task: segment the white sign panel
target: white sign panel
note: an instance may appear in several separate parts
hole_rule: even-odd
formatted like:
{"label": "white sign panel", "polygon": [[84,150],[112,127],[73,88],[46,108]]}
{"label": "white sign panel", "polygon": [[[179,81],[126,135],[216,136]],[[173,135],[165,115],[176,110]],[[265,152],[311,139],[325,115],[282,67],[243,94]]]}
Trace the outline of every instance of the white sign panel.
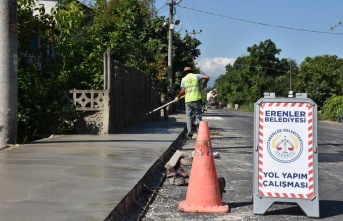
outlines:
{"label": "white sign panel", "polygon": [[294,102],[290,103],[273,102],[261,104],[259,112],[258,171],[258,193],[263,197],[298,198],[309,199],[314,195],[313,142],[313,106],[307,103],[300,103]]}

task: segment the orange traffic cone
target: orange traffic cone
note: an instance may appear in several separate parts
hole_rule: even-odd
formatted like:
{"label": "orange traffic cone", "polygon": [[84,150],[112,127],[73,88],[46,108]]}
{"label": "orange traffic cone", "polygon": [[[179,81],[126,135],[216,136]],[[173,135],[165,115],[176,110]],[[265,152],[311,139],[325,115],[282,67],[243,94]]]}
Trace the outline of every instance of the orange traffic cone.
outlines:
{"label": "orange traffic cone", "polygon": [[208,127],[208,123],[205,121],[201,121],[199,127],[192,164],[186,197],[186,200],[180,202],[178,207],[178,211],[185,212],[193,212],[216,213],[225,213],[229,212],[229,205],[224,205],[221,201],[221,194],[217,177],[209,131]]}

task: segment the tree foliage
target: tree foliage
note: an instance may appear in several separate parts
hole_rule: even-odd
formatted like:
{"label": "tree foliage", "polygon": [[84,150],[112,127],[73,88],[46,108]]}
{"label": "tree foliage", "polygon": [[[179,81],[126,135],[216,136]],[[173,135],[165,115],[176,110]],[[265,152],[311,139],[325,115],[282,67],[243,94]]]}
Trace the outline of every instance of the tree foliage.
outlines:
{"label": "tree foliage", "polygon": [[[152,81],[156,82],[160,87],[160,91],[165,93],[168,80],[167,72],[168,50],[168,30],[163,27],[164,17],[157,17],[153,4],[153,0],[138,1],[134,0],[108,1],[98,0],[88,7],[75,0],[66,0],[61,3],[48,14],[43,6],[36,7],[37,0],[18,0],[19,68],[18,131],[19,142],[25,142],[48,134],[73,132],[73,128],[67,126],[77,118],[77,114],[72,107],[66,107],[60,104],[60,94],[61,90],[80,89],[102,89],[103,83],[103,55],[105,51],[109,51],[114,59],[126,65],[143,72],[149,75]],[[180,72],[184,66],[188,65],[201,53],[197,48],[200,42],[185,35],[183,39],[179,33],[174,33],[173,39],[174,51],[173,55],[174,67],[174,73]]]}
{"label": "tree foliage", "polygon": [[[323,107],[323,118],[326,119],[333,120],[337,120],[337,118],[342,116],[343,108],[343,96],[333,95],[331,97],[325,100]],[[341,120],[343,120],[342,118]]]}
{"label": "tree foliage", "polygon": [[[76,24],[75,27],[82,27],[81,30],[73,27],[63,26],[65,31],[70,29],[69,40],[73,42],[59,42],[59,48],[66,52],[73,51],[73,54],[68,53],[63,55],[63,61],[66,62],[65,66],[65,70],[67,76],[73,73],[75,75],[79,72],[91,75],[90,79],[85,82],[92,82],[91,79],[96,79],[93,85],[84,85],[87,87],[100,88],[102,80],[99,74],[100,73],[102,56],[103,52],[107,50],[111,53],[112,57],[119,62],[148,74],[154,82],[158,82],[161,92],[166,92],[167,85],[169,82],[169,76],[167,76],[168,46],[168,29],[164,28],[163,23],[167,20],[163,17],[155,16],[154,8],[151,0],[142,1],[130,0],[117,1],[113,0],[108,2],[99,0],[94,3],[91,7],[93,11],[91,25],[80,25]],[[188,36],[182,38],[180,34],[176,32],[173,36],[173,57],[174,83],[178,72],[182,70],[185,65],[189,65],[201,52],[196,48],[201,44],[197,39],[193,39]],[[65,19],[71,16],[63,14],[61,17]],[[78,82],[77,78],[71,82]],[[72,32],[77,29],[77,33]]]}
{"label": "tree foliage", "polygon": [[[58,65],[55,60],[51,55],[52,49],[50,45],[55,43],[57,34],[55,29],[56,23],[54,19],[55,11],[52,11],[51,14],[46,14],[44,7],[35,7],[35,1],[31,0],[19,0],[18,4],[18,88],[18,142],[20,143],[29,141],[33,139],[38,139],[43,134],[54,133],[63,128],[59,127],[59,122],[63,121],[61,113],[63,109],[58,103],[59,87],[55,77],[58,72]],[[39,38],[40,45],[34,43],[38,41],[38,35],[42,36]]]}
{"label": "tree foliage", "polygon": [[298,81],[296,86],[296,90],[300,92],[306,92],[309,98],[313,99],[320,108],[327,99],[333,95],[341,95],[343,92],[343,59],[339,59],[337,56],[331,55],[324,55],[322,56],[317,56],[313,58],[308,57],[301,63],[298,76]]}
{"label": "tree foliage", "polygon": [[259,43],[259,45],[254,44],[253,46],[246,48],[250,55],[238,57],[233,65],[226,65],[226,73],[218,78],[215,82],[215,86],[221,95],[222,102],[227,103],[250,104],[255,102],[262,97],[264,92],[275,92],[277,96],[286,96],[289,86],[289,72],[291,66],[296,67],[294,60],[280,59],[276,56],[281,52],[281,49],[277,49],[276,45],[270,39]]}
{"label": "tree foliage", "polygon": [[225,74],[220,76],[216,81],[214,86],[218,89],[222,103],[250,104],[256,102],[259,98],[263,96],[263,92],[275,92],[276,96],[287,97],[287,93],[291,90],[295,92],[307,93],[307,96],[316,102],[319,107],[324,109],[324,113],[323,117],[331,120],[337,118],[343,109],[341,103],[343,91],[343,60],[334,55],[325,55],[305,58],[299,67],[293,59],[280,59],[276,56],[282,51],[276,48],[275,44],[271,40],[267,40],[258,44],[247,48],[249,55],[238,57],[233,65],[227,65]]}

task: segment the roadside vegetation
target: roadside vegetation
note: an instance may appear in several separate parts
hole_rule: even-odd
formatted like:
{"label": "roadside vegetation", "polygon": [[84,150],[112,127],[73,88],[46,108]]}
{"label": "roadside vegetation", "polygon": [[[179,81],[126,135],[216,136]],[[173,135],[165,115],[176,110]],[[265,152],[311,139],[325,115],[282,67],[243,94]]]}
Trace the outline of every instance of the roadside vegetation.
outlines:
{"label": "roadside vegetation", "polygon": [[254,104],[259,98],[263,97],[264,92],[275,92],[276,97],[288,97],[288,92],[293,90],[293,94],[298,93],[307,93],[307,97],[312,99],[317,105],[321,113],[320,119],[333,120],[337,120],[343,110],[343,59],[333,55],[324,55],[313,57],[306,57],[304,61],[299,65],[292,59],[279,59],[278,56],[281,50],[276,47],[275,43],[269,39],[247,48],[248,55],[242,56],[237,58],[233,65],[227,65],[225,74],[221,75],[215,82],[214,86],[219,91],[221,102],[225,104],[239,104],[241,110],[252,111]]}
{"label": "roadside vegetation", "polygon": [[[169,78],[172,78],[174,93],[178,92],[183,67],[192,65],[201,52],[197,47],[201,44],[199,40],[188,35],[184,36],[175,31],[173,37],[173,76],[168,76],[168,29],[164,24],[168,18],[158,16],[153,0],[92,1],[87,6],[75,0],[65,0],[48,14],[43,6],[37,6],[37,0],[18,0],[18,82],[19,86],[18,105],[18,143],[23,143],[46,137],[51,134],[74,133],[76,129],[72,126],[78,117],[74,107],[60,103],[61,91],[73,89],[103,89],[103,53],[108,50],[114,59],[125,65],[146,73],[159,87],[159,91],[164,94],[168,93]],[[269,39],[247,48],[248,54],[237,58],[234,64],[226,66],[226,72],[217,79],[214,86],[218,89],[223,104],[236,103],[242,108],[253,109],[253,104],[266,92],[275,92],[277,96],[287,96],[290,87],[294,92],[306,92],[318,105],[322,111],[322,116],[328,119],[335,119],[342,109],[343,71],[343,61],[336,56],[328,55],[318,56],[313,58],[307,57],[299,66],[293,59],[279,59],[278,56],[281,51],[277,46]]]}
{"label": "roadside vegetation", "polygon": [[[162,24],[168,19],[156,16],[156,11],[152,0],[138,1],[134,0],[112,1],[107,2],[102,0],[92,1],[92,5],[86,6],[75,0],[65,0],[48,14],[43,6],[37,6],[37,0],[18,0],[18,33],[19,49],[18,74],[19,78],[18,119],[18,142],[23,143],[48,136],[52,134],[71,133],[75,132],[73,125],[78,116],[77,112],[72,107],[60,103],[61,91],[73,89],[103,89],[103,55],[105,51],[109,51],[112,57],[123,64],[146,73],[159,87],[160,92],[166,94],[169,83],[169,77],[167,72],[168,50],[168,29]],[[182,37],[180,33],[175,32],[173,37],[174,47],[173,69],[176,71],[172,81],[178,83],[178,77],[184,66],[191,64],[200,53],[198,48],[200,41],[189,36]]]}

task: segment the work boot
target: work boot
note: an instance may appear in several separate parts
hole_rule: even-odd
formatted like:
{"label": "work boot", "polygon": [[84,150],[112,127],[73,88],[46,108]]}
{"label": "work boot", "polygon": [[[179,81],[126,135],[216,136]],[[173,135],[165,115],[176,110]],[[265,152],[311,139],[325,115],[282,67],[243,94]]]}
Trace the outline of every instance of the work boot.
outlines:
{"label": "work boot", "polygon": [[194,123],[192,125],[192,130],[197,130],[198,128],[198,124]]}
{"label": "work boot", "polygon": [[226,193],[225,189],[226,183],[224,178],[222,177],[220,177],[219,179],[218,177],[219,189],[221,195],[221,199],[222,199],[223,193]]}

